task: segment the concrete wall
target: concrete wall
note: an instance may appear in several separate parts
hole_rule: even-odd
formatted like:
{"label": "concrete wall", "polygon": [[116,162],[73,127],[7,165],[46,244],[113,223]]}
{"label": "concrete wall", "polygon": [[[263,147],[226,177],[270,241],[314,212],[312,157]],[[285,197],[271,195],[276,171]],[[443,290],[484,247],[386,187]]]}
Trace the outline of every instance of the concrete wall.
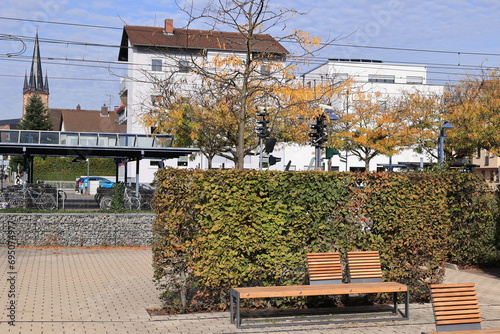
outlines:
{"label": "concrete wall", "polygon": [[84,214],[32,214],[4,213],[0,216],[0,246],[4,247],[13,243],[18,246],[150,246],[152,237],[152,225],[156,215],[152,214],[94,214],[90,213]]}

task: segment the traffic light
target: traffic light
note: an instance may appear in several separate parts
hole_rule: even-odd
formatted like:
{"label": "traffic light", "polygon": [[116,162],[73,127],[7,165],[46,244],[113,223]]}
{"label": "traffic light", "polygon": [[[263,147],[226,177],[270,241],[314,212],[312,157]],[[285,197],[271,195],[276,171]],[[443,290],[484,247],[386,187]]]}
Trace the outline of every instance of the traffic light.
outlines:
{"label": "traffic light", "polygon": [[325,152],[325,159],[329,159],[333,157],[335,155],[340,155],[340,154],[339,150],[331,148],[332,147],[326,147]]}
{"label": "traffic light", "polygon": [[281,158],[277,157],[272,156],[274,155],[269,155],[268,160],[269,167],[270,166],[275,165],[276,163],[281,161]]}
{"label": "traffic light", "polygon": [[272,153],[277,140],[275,139],[277,138],[266,138],[265,142],[264,151],[267,153]]}
{"label": "traffic light", "polygon": [[255,123],[257,123],[256,132],[258,137],[261,138],[266,138],[270,133],[268,126],[269,121],[268,121],[264,119],[263,120],[259,120]]}
{"label": "traffic light", "polygon": [[327,134],[325,130],[326,128],[325,118],[324,115],[315,118],[312,124],[310,125],[311,131],[308,136],[311,138],[311,145],[316,146],[320,146],[327,141]]}

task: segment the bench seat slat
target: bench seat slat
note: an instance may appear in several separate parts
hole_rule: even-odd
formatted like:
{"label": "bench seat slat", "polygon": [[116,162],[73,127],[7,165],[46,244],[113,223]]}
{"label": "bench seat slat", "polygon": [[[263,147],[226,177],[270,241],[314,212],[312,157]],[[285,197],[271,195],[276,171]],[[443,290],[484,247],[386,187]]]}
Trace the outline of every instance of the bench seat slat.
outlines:
{"label": "bench seat slat", "polygon": [[445,310],[449,311],[458,310],[463,310],[474,309],[479,310],[479,306],[478,305],[474,306],[468,305],[455,305],[451,306],[435,306],[434,309],[437,312]]}
{"label": "bench seat slat", "polygon": [[286,297],[309,296],[348,294],[379,293],[404,292],[408,290],[407,286],[403,284],[392,282],[378,282],[376,283],[369,283],[359,284],[353,283],[336,285],[334,284],[312,285],[289,286],[269,287],[243,287],[233,288],[233,290],[237,291],[241,299],[252,298],[267,298]]}
{"label": "bench seat slat", "polygon": [[475,318],[477,319],[470,318],[472,319],[466,319],[448,320],[436,321],[436,324],[439,325],[443,325],[460,324],[475,323],[479,323],[483,320],[480,318]]}

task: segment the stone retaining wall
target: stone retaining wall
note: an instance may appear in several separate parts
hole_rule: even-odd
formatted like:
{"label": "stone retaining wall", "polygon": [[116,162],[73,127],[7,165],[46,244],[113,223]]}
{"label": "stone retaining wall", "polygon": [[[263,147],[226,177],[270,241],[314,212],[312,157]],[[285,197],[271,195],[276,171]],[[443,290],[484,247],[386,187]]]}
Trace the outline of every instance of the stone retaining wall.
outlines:
{"label": "stone retaining wall", "polygon": [[0,218],[0,246],[4,247],[13,242],[18,246],[150,246],[151,244],[153,222],[156,216],[155,214],[95,214],[91,213],[85,214],[33,214],[1,213]]}

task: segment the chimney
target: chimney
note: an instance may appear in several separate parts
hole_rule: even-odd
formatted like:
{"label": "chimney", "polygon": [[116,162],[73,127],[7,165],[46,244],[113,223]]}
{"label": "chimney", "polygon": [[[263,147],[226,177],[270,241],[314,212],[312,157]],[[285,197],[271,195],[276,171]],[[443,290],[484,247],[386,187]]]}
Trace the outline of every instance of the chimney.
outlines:
{"label": "chimney", "polygon": [[108,117],[109,115],[108,107],[104,104],[101,108],[101,117]]}
{"label": "chimney", "polygon": [[173,19],[165,19],[165,33],[168,34],[173,34],[174,28],[173,23]]}
{"label": "chimney", "polygon": [[81,106],[79,104],[76,106],[76,110],[80,111],[81,110]]}

